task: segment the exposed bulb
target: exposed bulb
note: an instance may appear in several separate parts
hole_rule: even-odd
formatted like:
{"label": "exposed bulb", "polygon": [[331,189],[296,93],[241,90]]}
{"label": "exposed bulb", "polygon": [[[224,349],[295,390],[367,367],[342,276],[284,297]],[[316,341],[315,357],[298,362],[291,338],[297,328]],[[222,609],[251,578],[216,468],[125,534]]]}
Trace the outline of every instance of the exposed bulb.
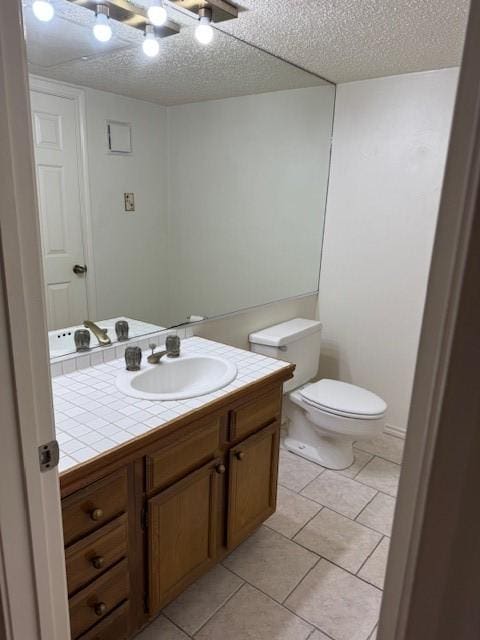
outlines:
{"label": "exposed bulb", "polygon": [[154,0],[154,3],[148,9],[147,14],[149,19],[152,24],[156,26],[160,26],[164,25],[168,18],[167,10],[164,8],[162,0]]}
{"label": "exposed bulb", "polygon": [[210,24],[210,18],[207,16],[202,16],[200,19],[200,24],[196,27],[195,32],[195,36],[198,42],[204,45],[207,45],[211,43],[214,35],[214,31]]}
{"label": "exposed bulb", "polygon": [[152,58],[158,55],[160,48],[159,42],[155,36],[154,29],[153,25],[146,25],[145,34],[145,38],[142,47],[144,52],[147,56]]}
{"label": "exposed bulb", "polygon": [[37,19],[43,22],[47,22],[51,21],[54,16],[55,11],[53,6],[49,0],[36,0],[33,2],[32,9],[34,14]]}
{"label": "exposed bulb", "polygon": [[96,39],[101,42],[107,42],[111,39],[112,35],[112,31],[111,27],[109,23],[108,11],[108,7],[104,5],[97,5],[97,9],[96,22],[93,28],[93,33]]}

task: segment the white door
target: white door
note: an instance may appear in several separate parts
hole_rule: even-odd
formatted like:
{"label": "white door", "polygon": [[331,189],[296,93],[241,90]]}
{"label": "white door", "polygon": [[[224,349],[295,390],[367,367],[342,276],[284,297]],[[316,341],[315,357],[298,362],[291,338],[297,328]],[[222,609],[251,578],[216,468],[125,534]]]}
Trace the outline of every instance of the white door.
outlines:
{"label": "white door", "polygon": [[85,253],[82,235],[82,198],[80,174],[79,124],[75,100],[37,91],[31,91],[31,99],[35,160],[46,293],[48,330],[57,329],[78,324],[88,317],[85,262]]}

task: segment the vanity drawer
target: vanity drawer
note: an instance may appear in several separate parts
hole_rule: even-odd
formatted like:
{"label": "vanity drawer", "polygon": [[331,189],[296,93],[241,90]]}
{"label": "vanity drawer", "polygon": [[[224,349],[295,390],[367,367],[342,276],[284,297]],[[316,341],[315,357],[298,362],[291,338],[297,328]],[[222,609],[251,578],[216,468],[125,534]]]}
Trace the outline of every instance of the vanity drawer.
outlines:
{"label": "vanity drawer", "polygon": [[127,518],[125,514],[78,542],[68,547],[65,554],[68,590],[69,594],[74,593],[92,581],[127,555]]}
{"label": "vanity drawer", "polygon": [[71,631],[72,638],[76,639],[111,612],[128,598],[129,592],[128,567],[127,560],[123,560],[109,571],[69,600]]}
{"label": "vanity drawer", "polygon": [[102,479],[66,498],[62,502],[62,509],[64,540],[65,546],[96,530],[122,513],[126,511],[127,505],[127,469],[123,468],[107,477]]}
{"label": "vanity drawer", "polygon": [[127,601],[115,610],[89,631],[85,634],[81,636],[78,640],[125,640],[129,634],[128,628],[129,606],[129,602]]}
{"label": "vanity drawer", "polygon": [[278,387],[259,397],[238,407],[230,412],[230,425],[229,436],[231,441],[238,441],[263,427],[281,419],[282,399],[282,388]]}
{"label": "vanity drawer", "polygon": [[147,456],[147,492],[163,488],[182,478],[192,471],[215,457],[220,445],[221,419],[217,418],[206,423],[200,423],[192,429],[182,438],[162,447],[162,449]]}

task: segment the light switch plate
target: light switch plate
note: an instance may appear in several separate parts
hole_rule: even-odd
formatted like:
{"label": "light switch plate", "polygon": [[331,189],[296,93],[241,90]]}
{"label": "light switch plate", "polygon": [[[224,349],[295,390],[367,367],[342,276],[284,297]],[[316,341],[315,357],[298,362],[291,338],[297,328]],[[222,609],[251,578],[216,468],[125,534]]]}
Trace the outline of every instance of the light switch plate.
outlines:
{"label": "light switch plate", "polygon": [[134,193],[129,192],[131,193],[124,193],[124,211],[130,213],[135,211],[135,204]]}

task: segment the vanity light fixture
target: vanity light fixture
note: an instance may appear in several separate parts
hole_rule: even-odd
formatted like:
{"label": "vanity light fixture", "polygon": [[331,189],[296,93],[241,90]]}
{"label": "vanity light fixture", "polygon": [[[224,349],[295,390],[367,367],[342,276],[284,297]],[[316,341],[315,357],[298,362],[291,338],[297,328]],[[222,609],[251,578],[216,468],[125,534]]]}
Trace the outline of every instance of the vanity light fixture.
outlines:
{"label": "vanity light fixture", "polygon": [[112,35],[112,31],[111,27],[109,23],[109,7],[104,4],[98,4],[96,7],[96,20],[95,24],[93,28],[93,33],[96,39],[101,42],[107,42],[111,39]]}
{"label": "vanity light fixture", "polygon": [[161,26],[165,24],[168,18],[167,11],[163,3],[163,0],[153,0],[152,5],[148,9],[147,14],[150,21],[154,26]]}
{"label": "vanity light fixture", "polygon": [[144,52],[147,56],[152,58],[158,55],[160,48],[159,42],[155,35],[155,30],[153,25],[147,24],[145,28],[145,38],[142,47]]}
{"label": "vanity light fixture", "polygon": [[198,42],[203,45],[207,45],[211,43],[213,39],[214,33],[213,29],[211,25],[212,16],[212,12],[211,8],[207,7],[202,7],[199,11],[199,16],[200,24],[196,27],[195,32],[195,36]]}
{"label": "vanity light fixture", "polygon": [[48,22],[52,20],[55,14],[55,10],[53,6],[49,0],[35,0],[32,5],[32,9],[35,16],[38,20],[44,22]]}

